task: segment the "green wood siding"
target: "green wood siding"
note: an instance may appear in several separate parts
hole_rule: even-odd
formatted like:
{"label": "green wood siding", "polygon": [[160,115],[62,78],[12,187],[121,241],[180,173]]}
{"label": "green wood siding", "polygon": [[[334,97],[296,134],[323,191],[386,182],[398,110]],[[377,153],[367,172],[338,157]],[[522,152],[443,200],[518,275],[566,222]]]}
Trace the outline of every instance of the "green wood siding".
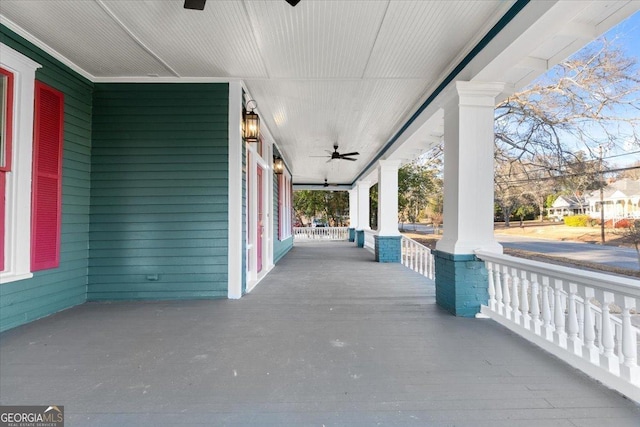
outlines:
{"label": "green wood siding", "polygon": [[96,84],[94,96],[90,252],[88,300],[211,298],[227,296],[228,250],[228,84]]}
{"label": "green wood siding", "polygon": [[61,259],[59,267],[35,273],[32,279],[0,284],[0,332],[81,303],[86,301],[89,236],[90,171],[92,100],[93,84],[65,66],[43,51],[6,28],[0,25],[0,41],[25,55],[43,66],[35,73],[37,79],[64,93],[64,146],[63,165]]}

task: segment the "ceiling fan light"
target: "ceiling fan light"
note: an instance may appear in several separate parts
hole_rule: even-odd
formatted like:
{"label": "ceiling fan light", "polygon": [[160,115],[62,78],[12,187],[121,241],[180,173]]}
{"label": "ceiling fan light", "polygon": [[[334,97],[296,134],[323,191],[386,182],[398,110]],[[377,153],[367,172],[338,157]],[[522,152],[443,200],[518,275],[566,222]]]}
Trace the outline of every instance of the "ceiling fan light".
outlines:
{"label": "ceiling fan light", "polygon": [[301,0],[286,0],[291,6],[295,7],[300,1]]}

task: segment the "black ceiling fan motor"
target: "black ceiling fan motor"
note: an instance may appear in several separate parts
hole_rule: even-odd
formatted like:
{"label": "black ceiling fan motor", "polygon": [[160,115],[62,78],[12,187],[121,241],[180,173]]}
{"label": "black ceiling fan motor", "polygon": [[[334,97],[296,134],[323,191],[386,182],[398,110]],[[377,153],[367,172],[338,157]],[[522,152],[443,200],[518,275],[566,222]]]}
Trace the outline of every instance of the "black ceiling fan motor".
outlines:
{"label": "black ceiling fan motor", "polygon": [[[200,10],[200,11],[204,10],[206,0],[185,0],[184,4],[184,8],[186,9],[195,10]],[[300,1],[301,0],[286,0],[287,3],[295,7]]]}

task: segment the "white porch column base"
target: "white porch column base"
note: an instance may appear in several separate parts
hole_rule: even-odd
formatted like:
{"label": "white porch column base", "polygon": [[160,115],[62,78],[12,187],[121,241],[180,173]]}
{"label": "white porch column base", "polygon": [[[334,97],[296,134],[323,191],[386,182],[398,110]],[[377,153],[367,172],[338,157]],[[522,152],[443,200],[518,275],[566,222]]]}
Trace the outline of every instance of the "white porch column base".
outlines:
{"label": "white porch column base", "polygon": [[398,171],[401,162],[398,160],[380,160],[378,168],[378,236],[399,236],[398,225]]}
{"label": "white porch column base", "polygon": [[357,230],[370,230],[370,220],[369,193],[371,185],[370,181],[361,181],[357,183],[357,204],[358,208],[357,221]]}
{"label": "white porch column base", "polygon": [[504,90],[504,83],[468,82],[457,82],[455,94],[445,108],[444,129],[444,232],[443,237],[436,246],[437,250],[451,254],[473,254],[475,250],[481,250],[502,253],[502,246],[494,239],[493,226],[494,188],[493,184],[494,172],[494,119],[495,97]]}

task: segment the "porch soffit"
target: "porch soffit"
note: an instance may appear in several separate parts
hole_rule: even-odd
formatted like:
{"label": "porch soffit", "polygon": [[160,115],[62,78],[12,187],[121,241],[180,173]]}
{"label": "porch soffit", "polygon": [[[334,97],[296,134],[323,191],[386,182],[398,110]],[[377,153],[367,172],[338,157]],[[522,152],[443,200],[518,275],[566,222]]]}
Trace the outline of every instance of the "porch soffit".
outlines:
{"label": "porch soffit", "polygon": [[[52,0],[48,1],[2,0],[0,21],[94,81],[120,81],[242,80],[257,103],[259,113],[293,170],[294,182],[323,183],[326,177],[333,183],[349,184],[359,176],[431,93],[517,1],[498,0],[443,2],[412,0],[325,1],[303,0],[294,8],[279,0],[250,0],[208,1],[203,12],[182,9],[183,0],[104,0],[84,1]],[[577,44],[584,44],[639,8],[630,1],[604,1],[600,2],[571,2],[571,15],[554,19],[574,22],[570,29],[553,36],[529,35],[529,50],[516,55],[521,68],[515,68],[511,57],[509,67],[500,67],[502,81],[524,82],[534,77]],[[403,152],[403,156],[414,155],[438,140],[439,129],[425,129]],[[324,155],[336,141],[342,151],[357,151],[361,153],[356,162],[334,161],[312,157]],[[524,9],[541,9],[540,2],[530,2]],[[525,31],[507,35],[513,41]],[[547,12],[555,2],[542,2]],[[490,67],[484,67],[485,74],[494,75]]]}

